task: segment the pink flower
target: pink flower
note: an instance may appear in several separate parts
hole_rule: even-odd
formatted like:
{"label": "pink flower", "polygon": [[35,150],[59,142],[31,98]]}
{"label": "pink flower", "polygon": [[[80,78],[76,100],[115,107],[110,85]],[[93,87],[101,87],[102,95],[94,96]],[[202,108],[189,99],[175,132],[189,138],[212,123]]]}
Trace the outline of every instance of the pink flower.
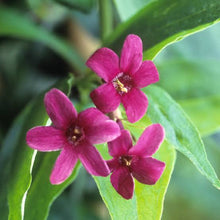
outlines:
{"label": "pink flower", "polygon": [[87,61],[86,65],[99,75],[105,82],[105,83],[93,91],[90,95],[95,105],[104,113],[112,112],[118,107],[121,102],[124,105],[128,119],[131,123],[138,121],[147,112],[148,101],[146,96],[140,89],[158,81],[159,77],[158,71],[152,61],[146,61],[142,62],[143,56],[142,40],[136,35],[131,34],[127,36],[122,49],[120,61],[116,53],[108,48],[102,48],[97,50]]}
{"label": "pink flower", "polygon": [[132,139],[128,130],[121,130],[121,136],[109,143],[108,142],[109,154],[114,158],[106,162],[108,165],[112,173],[110,178],[112,184],[115,189],[120,195],[126,199],[132,198],[134,189],[134,184],[133,177],[141,183],[151,185],[155,184],[158,180],[162,174],[165,167],[165,163],[155,159],[151,157],[158,149],[164,138],[164,131],[163,127],[159,124],[153,124],[145,129],[145,130],[137,142],[135,146],[132,147]]}
{"label": "pink flower", "polygon": [[78,159],[81,161],[85,168],[90,174],[100,176],[109,176],[109,170],[107,165],[93,145],[113,140],[120,135],[120,131],[119,127],[115,122],[111,120],[101,112],[95,108],[90,108],[78,114],[71,102],[62,92],[57,89],[51,89],[45,96],[44,102],[45,104],[46,110],[53,124],[52,126],[40,126],[30,129],[27,133],[26,140],[28,145],[32,148],[41,151],[54,151],[61,150],[61,152],[57,159],[50,177],[51,184],[59,184],[66,180],[71,174]]}

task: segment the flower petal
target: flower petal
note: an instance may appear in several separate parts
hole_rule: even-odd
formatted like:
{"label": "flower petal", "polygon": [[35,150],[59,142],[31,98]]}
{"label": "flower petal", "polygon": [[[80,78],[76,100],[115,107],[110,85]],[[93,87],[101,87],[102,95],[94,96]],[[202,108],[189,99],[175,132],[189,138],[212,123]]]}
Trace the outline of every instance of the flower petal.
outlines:
{"label": "flower petal", "polygon": [[50,178],[50,182],[53,184],[60,184],[66,180],[71,174],[76,164],[77,160],[77,156],[72,147],[67,145],[66,145],[58,157],[53,168]]}
{"label": "flower petal", "polygon": [[148,105],[148,101],[146,96],[140,89],[134,88],[131,91],[126,94],[125,93],[122,97],[122,102],[125,108],[128,119],[129,122],[133,123],[137,121],[143,117],[147,110]]}
{"label": "flower petal", "polygon": [[85,168],[91,175],[100,176],[108,176],[110,172],[110,171],[105,161],[104,161],[99,153],[94,146],[90,145],[91,144],[84,142],[86,143],[81,144],[78,147],[78,155],[80,160]]}
{"label": "flower petal", "polygon": [[120,71],[119,66],[119,58],[117,54],[115,52],[108,48],[103,48],[99,49],[87,60],[86,65],[95,72],[99,76],[107,82],[111,81]]}
{"label": "flower petal", "polygon": [[108,113],[114,111],[119,105],[121,101],[121,97],[118,93],[114,87],[112,83],[106,83],[108,84],[104,84],[99,87],[91,92],[90,96],[92,100],[98,109],[99,109],[104,113]]}
{"label": "flower petal", "polygon": [[125,130],[122,130],[120,136],[114,140],[110,142],[108,142],[108,146],[109,154],[114,157],[122,156],[123,155],[127,155],[129,150],[132,146],[132,139],[129,131]]}
{"label": "flower petal", "polygon": [[76,110],[71,102],[68,98],[64,93],[57,89],[51,89],[45,96],[44,101],[46,108],[46,110],[53,123],[55,127],[65,129],[76,120],[77,114]]}
{"label": "flower petal", "polygon": [[106,121],[110,120],[109,118],[100,111],[97,109],[93,107],[91,107],[79,113],[78,118],[78,122],[80,127],[86,127],[95,126],[98,122],[98,124],[104,122],[102,121]]}
{"label": "flower petal", "polygon": [[133,80],[136,86],[140,88],[146,87],[147,86],[153,83],[156,83],[159,79],[159,74],[156,68],[156,67],[152,61],[144,61],[138,71],[133,74]]}
{"label": "flower petal", "polygon": [[163,128],[160,124],[153,124],[151,125],[145,129],[141,136],[134,147],[130,149],[129,154],[136,155],[142,157],[152,156],[158,149],[164,138],[165,134],[165,132]]}
{"label": "flower petal", "polygon": [[89,140],[90,143],[95,144],[99,144],[111,141],[118,137],[120,134],[120,129],[117,123],[111,120],[108,120],[95,126],[87,127],[87,129],[85,131],[86,139]]}
{"label": "flower petal", "polygon": [[51,126],[39,126],[31,129],[27,132],[26,139],[27,144],[32,148],[41,151],[54,151],[58,150],[62,148],[66,140],[63,131],[62,131]]}
{"label": "flower petal", "polygon": [[126,37],[122,50],[120,61],[120,67],[122,72],[131,74],[136,72],[140,67],[142,63],[143,55],[143,50],[142,41],[137,35],[131,34]]}
{"label": "flower petal", "polygon": [[137,179],[140,182],[145,184],[152,185],[156,183],[161,176],[163,172],[165,167],[165,163],[163,162],[150,157],[148,158],[140,158],[133,163],[131,164],[131,168],[133,177]]}
{"label": "flower petal", "polygon": [[127,199],[131,199],[133,195],[134,187],[134,182],[132,177],[129,171],[126,167],[120,167],[119,169],[115,170],[112,174],[110,178],[112,184],[115,189],[123,198]]}
{"label": "flower petal", "polygon": [[119,168],[120,164],[119,163],[118,158],[113,158],[113,159],[106,161],[108,166],[110,170],[110,172],[112,172],[118,168]]}
{"label": "flower petal", "polygon": [[110,141],[116,138],[120,135],[120,129],[118,124],[112,120],[111,120],[96,108],[90,108],[80,113],[79,114],[78,120],[79,126],[83,128],[86,138],[90,143],[94,144],[98,144]]}

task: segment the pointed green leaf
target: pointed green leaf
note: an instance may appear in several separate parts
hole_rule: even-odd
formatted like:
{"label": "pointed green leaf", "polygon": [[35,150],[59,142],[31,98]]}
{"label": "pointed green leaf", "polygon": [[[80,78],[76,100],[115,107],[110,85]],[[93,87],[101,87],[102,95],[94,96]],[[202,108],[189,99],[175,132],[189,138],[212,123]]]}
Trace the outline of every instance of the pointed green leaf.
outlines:
{"label": "pointed green leaf", "polygon": [[119,25],[115,31],[106,41],[105,45],[109,46],[113,49],[118,52],[121,47],[126,36],[131,33],[139,35],[142,39],[144,43],[144,57],[149,59],[153,59],[159,51],[169,44],[179,40],[193,33],[201,30],[219,21],[220,15],[220,0],[178,0],[180,1],[172,0],[160,0],[158,1],[153,1],[137,13],[127,21]]}
{"label": "pointed green leaf", "polygon": [[124,0],[114,0],[114,2],[116,6],[118,13],[122,21],[126,21],[127,20],[131,17],[135,15],[137,13],[144,7],[152,1],[154,0],[126,0],[126,6],[125,8]]}
{"label": "pointed green leaf", "polygon": [[[21,137],[25,138],[25,132],[24,134],[23,129],[25,125],[25,121],[26,117],[30,111],[30,106],[29,108],[27,107],[17,118],[13,124],[6,137],[4,140],[3,145],[1,149],[0,156],[0,167],[4,167],[4,169],[0,171],[1,175],[0,182],[0,208],[1,218],[4,220],[8,219],[9,210],[7,198],[9,188],[8,187],[8,183],[10,179],[12,179],[17,178],[10,174],[10,168],[12,167],[12,163],[14,160],[15,156],[13,154],[13,150],[14,152],[16,148],[18,148],[19,141]],[[25,149],[27,157],[26,159],[27,163],[27,167],[25,163],[22,168],[26,170],[26,175],[24,175],[22,179],[22,183],[20,183],[21,187],[17,190],[17,192],[15,196],[15,201],[20,199],[20,203],[21,203],[24,193],[27,189],[29,185],[30,177],[29,171],[30,169],[31,160],[33,152],[29,149]],[[21,204],[16,205],[16,203],[14,208],[20,213],[17,215],[18,219],[21,219]],[[23,144],[26,142],[24,141],[21,143]]]}
{"label": "pointed green leaf", "polygon": [[134,197],[130,200],[126,200],[117,194],[117,193],[110,183],[110,179],[109,175],[108,177],[94,177],[94,179],[96,183],[101,196],[108,210],[112,220],[123,219],[130,220],[137,219],[137,215],[136,198],[135,194]]}
{"label": "pointed green leaf", "polygon": [[75,67],[80,73],[85,67],[84,62],[78,55],[74,48],[62,39],[52,34],[48,31],[39,26],[35,25],[29,18],[22,15],[17,11],[7,8],[0,6],[0,36],[7,36],[19,38],[32,41],[37,41],[43,43],[50,48],[55,52],[62,56],[65,60]]}
{"label": "pointed green leaf", "polygon": [[202,174],[206,176],[209,181],[217,188],[220,189],[220,182],[215,172],[206,155],[205,148],[198,131],[187,116],[182,109],[165,91],[158,87],[154,86],[150,86],[144,89],[144,91],[147,95],[149,99],[148,117],[149,116],[153,123],[159,123],[163,125],[166,131],[166,137],[169,142],[178,150],[191,160],[192,162]]}
{"label": "pointed green leaf", "polygon": [[80,167],[80,163],[78,162],[74,169],[72,174],[66,181],[59,185],[52,185],[49,180],[50,174],[56,159],[60,152],[54,152],[46,153],[38,152],[35,161],[35,163],[32,175],[32,182],[26,198],[25,204],[24,215],[24,220],[35,219],[47,219],[50,207],[53,202],[63,191],[69,184],[73,182],[77,175]]}

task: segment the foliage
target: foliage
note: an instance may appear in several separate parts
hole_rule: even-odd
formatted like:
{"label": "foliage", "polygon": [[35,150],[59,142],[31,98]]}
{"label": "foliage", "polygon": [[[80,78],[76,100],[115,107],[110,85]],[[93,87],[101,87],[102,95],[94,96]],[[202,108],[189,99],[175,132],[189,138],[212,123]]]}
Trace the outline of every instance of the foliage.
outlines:
{"label": "foliage", "polygon": [[[219,0],[182,0],[178,1],[170,0],[129,0],[125,3],[121,0],[99,0],[99,9],[94,0],[71,1],[67,0],[43,1],[39,0],[28,0],[21,3],[3,1],[0,5],[0,108],[2,112],[0,126],[0,167],[4,167],[0,172],[0,207],[1,219],[57,219],[55,214],[63,218],[83,218],[100,219],[109,218],[108,214],[101,215],[102,203],[97,195],[99,193],[112,219],[161,219],[164,209],[164,219],[178,219],[180,215],[189,219],[193,215],[190,211],[195,212],[195,219],[208,218],[219,219],[219,194],[220,182],[217,175],[220,175],[219,166],[219,129],[220,125],[219,114],[220,104],[219,69],[219,23],[204,32],[198,32],[220,21],[220,4]],[[112,186],[108,177],[89,177],[82,169],[79,173],[80,162],[70,177],[60,185],[50,185],[49,176],[58,153],[40,153],[29,148],[26,144],[25,138],[27,130],[34,126],[49,124],[43,101],[44,94],[52,87],[56,87],[68,94],[78,110],[83,110],[92,105],[88,95],[100,82],[85,66],[85,61],[82,55],[85,50],[87,58],[97,46],[90,35],[76,25],[77,22],[89,30],[97,37],[97,10],[100,14],[101,44],[112,49],[118,53],[126,36],[131,33],[139,35],[143,39],[144,51],[144,59],[154,59],[160,74],[160,80],[156,85],[143,89],[149,100],[148,112],[141,120],[133,124],[127,122],[124,110],[120,107],[123,118],[122,122],[125,128],[131,131],[134,141],[138,139],[145,128],[151,123],[160,123],[165,127],[166,139],[155,157],[166,163],[166,169],[160,180],[153,186],[144,185],[136,181],[134,197],[127,201],[118,195]],[[109,159],[106,144],[96,146],[105,159]],[[94,208],[87,208],[92,204],[99,204]],[[201,204],[195,205],[201,199]],[[190,37],[178,42],[189,35]],[[176,164],[176,150],[178,151]],[[48,14],[53,15],[48,19]],[[61,213],[56,213],[62,208]],[[195,171],[199,171],[203,176]],[[165,201],[167,189],[168,193]]]}

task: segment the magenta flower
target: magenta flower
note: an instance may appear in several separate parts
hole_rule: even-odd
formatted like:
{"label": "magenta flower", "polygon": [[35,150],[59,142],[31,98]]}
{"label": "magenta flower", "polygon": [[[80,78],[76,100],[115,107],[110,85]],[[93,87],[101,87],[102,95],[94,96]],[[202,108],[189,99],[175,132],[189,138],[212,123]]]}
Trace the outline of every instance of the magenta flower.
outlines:
{"label": "magenta flower", "polygon": [[110,178],[112,184],[115,189],[120,195],[126,199],[132,198],[134,189],[134,184],[133,177],[141,183],[151,185],[155,184],[161,176],[165,167],[165,163],[151,157],[158,149],[164,138],[164,131],[163,127],[159,124],[153,124],[145,129],[145,130],[137,142],[135,146],[132,147],[132,139],[130,133],[126,130],[121,130],[121,136],[111,142],[108,142],[109,154],[114,158],[106,162],[108,165],[112,173]]}
{"label": "magenta flower", "polygon": [[152,61],[146,61],[142,62],[143,56],[142,40],[136,35],[131,34],[127,36],[122,49],[120,61],[117,54],[108,48],[102,48],[97,50],[87,61],[86,65],[105,81],[105,83],[93,91],[90,96],[96,106],[104,113],[112,112],[118,107],[121,102],[124,105],[128,119],[131,123],[138,121],[147,112],[148,101],[146,96],[140,89],[158,81],[159,77],[158,71]]}
{"label": "magenta flower", "polygon": [[81,161],[85,168],[90,174],[98,176],[108,176],[110,172],[106,163],[102,158],[99,153],[93,145],[94,144],[98,144],[113,140],[120,135],[120,129],[116,122],[111,120],[101,112],[95,108],[90,108],[78,114],[69,99],[62,92],[57,89],[51,89],[45,96],[44,102],[45,104],[46,110],[52,122],[52,126],[40,126],[30,129],[27,133],[26,140],[28,145],[32,148],[41,151],[54,151],[61,150],[61,152],[57,159],[50,177],[51,184],[59,184],[66,180],[71,174],[78,159]]}

